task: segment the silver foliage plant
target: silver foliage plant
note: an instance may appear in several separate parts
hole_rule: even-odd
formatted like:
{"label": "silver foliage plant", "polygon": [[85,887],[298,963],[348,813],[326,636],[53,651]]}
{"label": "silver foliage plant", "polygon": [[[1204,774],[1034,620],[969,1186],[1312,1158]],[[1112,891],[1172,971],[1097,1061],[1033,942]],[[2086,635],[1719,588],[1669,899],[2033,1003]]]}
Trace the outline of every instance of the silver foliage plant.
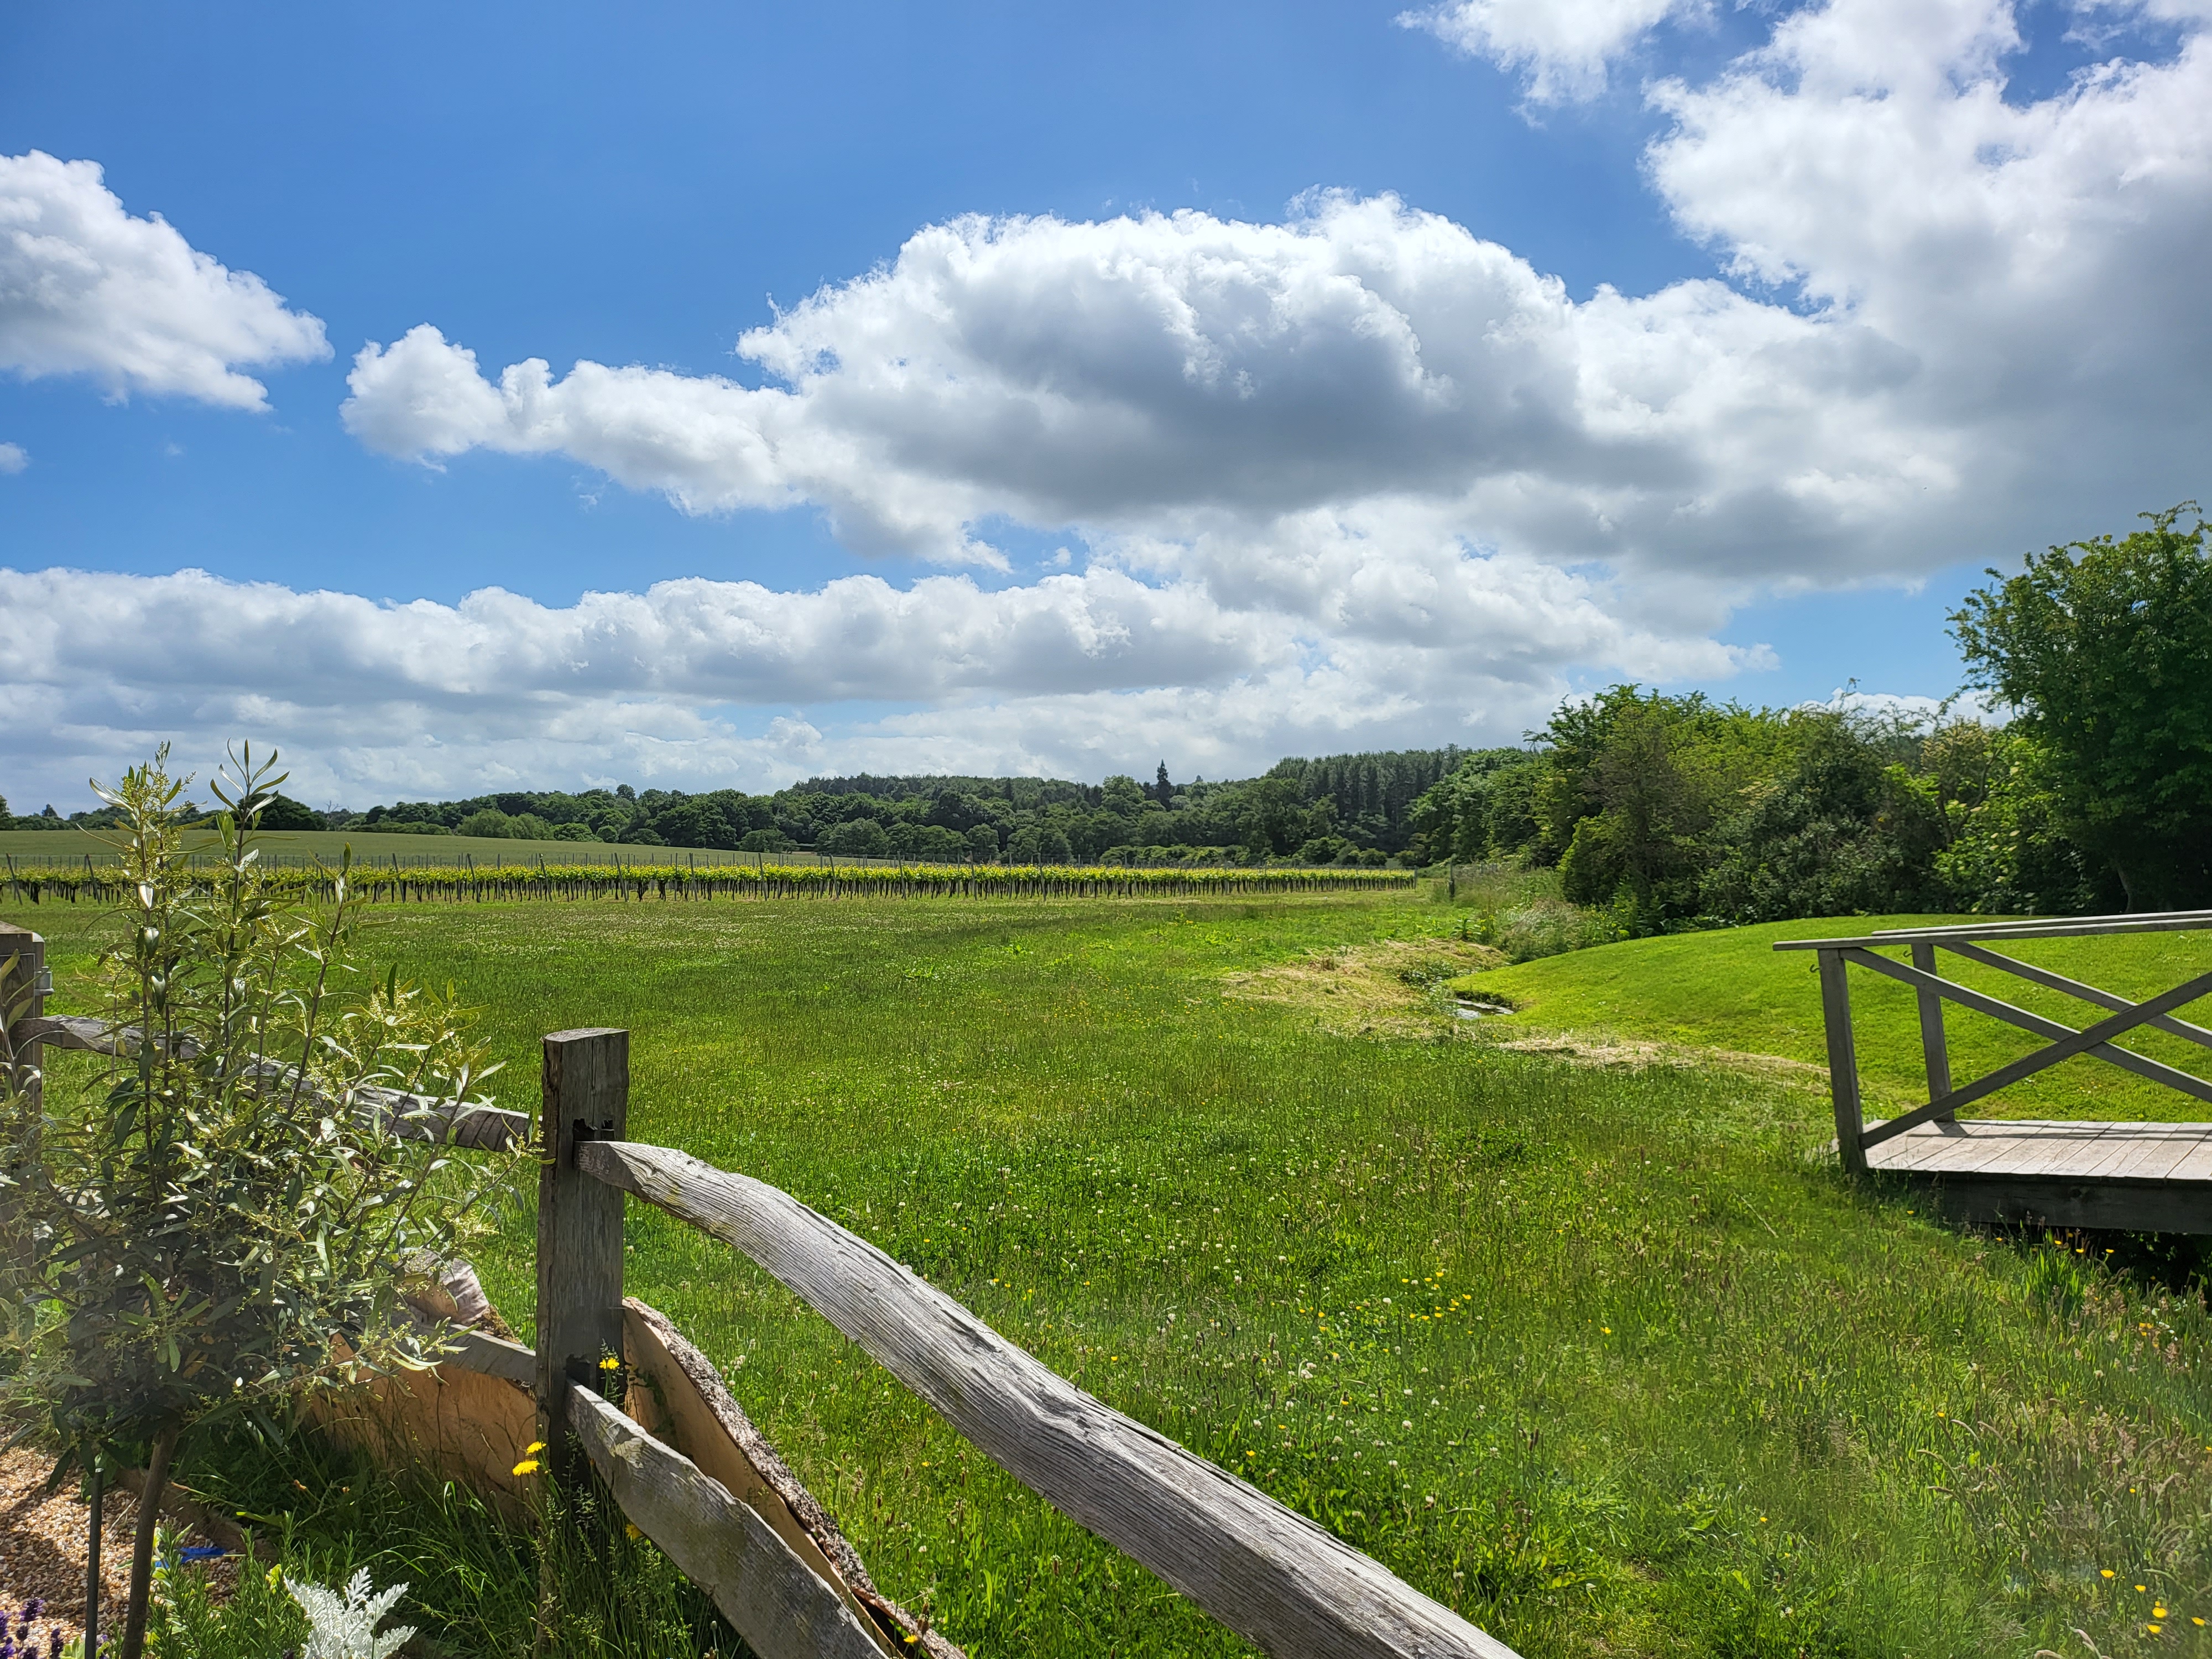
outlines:
{"label": "silver foliage plant", "polygon": [[415,1626],[403,1626],[379,1635],[375,1626],[404,1595],[409,1586],[403,1583],[372,1595],[368,1569],[357,1569],[341,1593],[318,1583],[286,1580],[286,1587],[310,1623],[310,1631],[300,1659],[387,1659],[416,1633]]}
{"label": "silver foliage plant", "polygon": [[[182,780],[169,775],[167,749],[100,794],[120,811],[120,895],[88,988],[113,1034],[117,1052],[99,1066],[50,1069],[42,1110],[0,1071],[0,1275],[9,1283],[18,1358],[7,1392],[48,1423],[67,1468],[120,1468],[143,1459],[157,1492],[182,1435],[236,1416],[276,1433],[302,1395],[432,1361],[440,1341],[404,1305],[405,1263],[454,1255],[483,1221],[480,1200],[501,1186],[501,1162],[394,1133],[399,1116],[477,1104],[490,1067],[454,1001],[368,970],[362,904],[349,890],[349,861],[333,870],[334,902],[291,898],[262,878],[256,825],[284,777],[246,748],[212,784],[223,809],[212,854],[187,855]],[[150,1565],[150,1529],[141,1527],[122,1659],[138,1659]],[[393,1103],[391,1090],[428,1102]]]}

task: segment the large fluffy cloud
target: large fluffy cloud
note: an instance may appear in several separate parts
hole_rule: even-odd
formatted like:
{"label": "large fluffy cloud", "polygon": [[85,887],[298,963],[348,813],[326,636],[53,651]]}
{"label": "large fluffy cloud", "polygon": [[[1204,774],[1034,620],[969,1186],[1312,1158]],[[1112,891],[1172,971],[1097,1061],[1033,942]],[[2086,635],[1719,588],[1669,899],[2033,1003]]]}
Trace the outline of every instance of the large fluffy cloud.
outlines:
{"label": "large fluffy cloud", "polygon": [[256,275],[227,270],[160,217],[132,217],[104,183],[101,167],[89,161],[63,161],[35,149],[21,156],[0,156],[0,367],[27,376],[85,374],[117,396],[135,392],[181,395],[227,408],[260,409],[266,402],[264,385],[239,369],[325,358],[331,354],[319,319],[289,308]]}
{"label": "large fluffy cloud", "polygon": [[992,557],[975,528],[987,516],[1182,543],[1230,534],[1257,547],[1301,514],[1443,510],[1470,539],[1540,556],[1729,569],[1770,564],[1778,538],[1798,550],[1830,544],[1854,521],[1953,480],[1944,434],[1918,430],[1898,399],[1911,368],[1892,343],[1847,322],[1806,317],[1706,280],[1636,300],[1607,290],[1583,304],[1503,247],[1392,198],[1319,198],[1290,224],[1235,223],[1193,211],[1091,223],[970,218],[922,230],[887,268],[817,295],[738,343],[770,385],[582,362],[557,381],[538,359],[507,367],[493,385],[467,350],[427,325],[356,359],[345,418],[363,440],[388,453],[430,459],[473,448],[568,454],[696,511],[818,502],[852,545],[951,561]]}
{"label": "large fluffy cloud", "polygon": [[[1712,246],[1724,276],[1579,300],[1504,247],[1395,199],[1316,196],[1285,224],[1229,222],[1194,211],[1090,222],[973,217],[925,228],[883,268],[819,292],[738,342],[757,382],[580,362],[562,376],[533,359],[491,376],[429,325],[357,359],[345,418],[374,447],[429,460],[476,448],[569,455],[694,512],[815,503],[854,547],[989,562],[992,517],[1182,551],[1186,573],[1212,548],[1244,547],[1256,573],[1316,514],[1421,545],[1439,528],[1473,545],[1562,564],[1595,561],[1636,580],[1704,578],[1738,595],[1761,585],[1896,580],[2097,524],[2196,489],[2212,431],[2212,325],[2196,279],[2212,253],[2212,51],[2190,25],[2164,57],[2094,65],[2048,98],[2010,99],[2003,67],[2021,42],[2005,0],[1837,0],[1781,20],[1770,43],[1701,85],[1659,84],[1650,175],[1685,231]],[[1651,8],[1605,12],[1627,30]]]}
{"label": "large fluffy cloud", "polygon": [[82,799],[82,778],[169,738],[203,760],[236,733],[272,738],[311,762],[301,785],[325,799],[477,790],[489,780],[628,778],[683,786],[780,783],[816,768],[1105,773],[1170,755],[1182,770],[1249,770],[1291,750],[1514,738],[1559,695],[1559,660],[1597,660],[1637,674],[1726,673],[1737,658],[1691,633],[1670,639],[1623,624],[1601,587],[1557,571],[1442,547],[1414,576],[1404,560],[1363,570],[1356,550],[1337,550],[1333,599],[1321,610],[1291,608],[1281,592],[1228,605],[1194,581],[1146,582],[1110,564],[993,592],[963,576],[931,576],[900,590],[872,575],[842,579],[809,592],[690,579],[551,608],[495,588],[450,606],[226,581],[196,571],[161,577],[0,569],[0,774],[13,797]]}

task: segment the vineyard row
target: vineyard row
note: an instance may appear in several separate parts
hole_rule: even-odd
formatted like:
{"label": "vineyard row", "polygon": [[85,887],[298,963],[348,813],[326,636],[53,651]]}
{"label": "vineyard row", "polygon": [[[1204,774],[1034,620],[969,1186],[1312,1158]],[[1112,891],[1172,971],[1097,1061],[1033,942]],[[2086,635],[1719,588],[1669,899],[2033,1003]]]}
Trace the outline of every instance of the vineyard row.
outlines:
{"label": "vineyard row", "polygon": [[[351,892],[375,902],[460,902],[542,899],[681,900],[872,897],[1055,898],[1239,896],[1405,888],[1418,880],[1413,872],[1358,869],[1160,868],[921,865],[902,866],[681,866],[399,868],[356,866],[347,878]],[[9,896],[21,901],[101,902],[118,894],[116,870],[89,866],[82,869],[9,870]],[[337,896],[337,873],[325,868],[270,870],[260,878],[284,893],[328,899]]]}

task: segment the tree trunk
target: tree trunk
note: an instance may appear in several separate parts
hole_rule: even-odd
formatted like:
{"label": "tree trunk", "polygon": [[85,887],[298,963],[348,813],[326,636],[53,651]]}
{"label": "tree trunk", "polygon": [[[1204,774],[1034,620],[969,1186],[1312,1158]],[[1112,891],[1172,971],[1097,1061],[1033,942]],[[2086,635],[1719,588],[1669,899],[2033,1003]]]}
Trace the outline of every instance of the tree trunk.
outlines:
{"label": "tree trunk", "polygon": [[102,1535],[104,1483],[99,1452],[94,1450],[87,1476],[88,1520],[86,1603],[83,1624],[83,1652],[88,1656],[97,1655],[102,1583],[100,1559]]}
{"label": "tree trunk", "polygon": [[146,1479],[140,1493],[126,1620],[119,1659],[142,1659],[149,1608],[154,1553],[159,1513],[178,1437],[175,1427],[161,1430],[153,1443]]}

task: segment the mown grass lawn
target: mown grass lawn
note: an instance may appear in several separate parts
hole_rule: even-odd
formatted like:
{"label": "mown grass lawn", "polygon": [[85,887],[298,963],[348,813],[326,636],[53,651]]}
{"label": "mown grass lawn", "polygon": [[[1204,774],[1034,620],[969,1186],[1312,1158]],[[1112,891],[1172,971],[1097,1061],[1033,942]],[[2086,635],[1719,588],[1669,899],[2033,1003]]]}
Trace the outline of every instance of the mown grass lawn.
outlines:
{"label": "mown grass lawn", "polygon": [[[2084,1655],[2077,1626],[2106,1654],[2210,1653],[2212,1328],[2200,1301],[2131,1281],[2082,1256],[1958,1233],[1843,1182],[1814,1156],[1830,1130],[1817,1089],[1722,1067],[1597,1067],[1469,1041],[1441,1016],[1432,1040],[1332,1036],[1297,1007],[1224,999],[1223,977],[1323,946],[1452,930],[1460,917],[1425,895],[1218,903],[846,902],[442,906],[386,912],[385,944],[404,973],[459,987],[510,1063],[502,1099],[534,1105],[537,1036],[567,1025],[619,1024],[633,1030],[632,1133],[775,1182],[879,1244],[1087,1389],[1308,1512],[1528,1655]],[[1002,1477],[818,1318],[725,1249],[633,1206],[629,1283],[690,1333],[859,1544],[881,1582],[977,1656],[1225,1654],[1244,1650],[1158,1583]],[[527,1328],[530,1222],[518,1214],[486,1271],[495,1301]],[[1712,1041],[1747,1049],[1802,1013],[1778,992]],[[52,929],[65,979],[86,911],[6,914]],[[1687,951],[1735,948],[1726,935],[1659,943]]]}

